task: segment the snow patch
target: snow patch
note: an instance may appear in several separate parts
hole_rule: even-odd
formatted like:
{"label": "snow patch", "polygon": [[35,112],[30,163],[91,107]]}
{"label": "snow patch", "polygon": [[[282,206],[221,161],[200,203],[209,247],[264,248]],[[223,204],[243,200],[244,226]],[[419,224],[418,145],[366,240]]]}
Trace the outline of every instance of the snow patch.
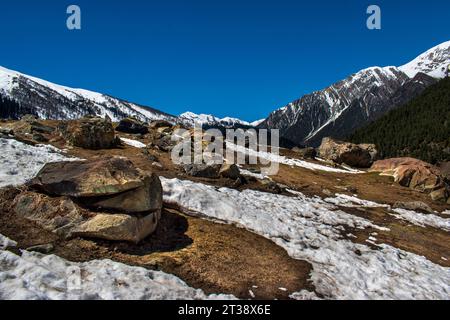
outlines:
{"label": "snow patch", "polygon": [[74,161],[80,159],[74,158],[70,158],[63,154],[62,151],[52,146],[44,145],[31,146],[13,139],[0,138],[0,187],[21,185],[36,175],[46,163],[62,161]]}
{"label": "snow patch", "polygon": [[126,138],[120,138],[122,142],[130,146],[137,148],[145,148],[146,146],[145,144],[139,141]]}
{"label": "snow patch", "polygon": [[398,208],[391,210],[396,213],[392,215],[399,219],[407,221],[417,226],[424,227],[429,226],[437,228],[448,231],[450,231],[450,218],[446,219],[440,217],[433,214],[425,214],[409,210]]}
{"label": "snow patch", "polygon": [[[420,256],[383,244],[378,245],[378,251],[364,245],[354,243],[343,238],[340,229],[344,226],[355,228],[372,228],[383,229],[367,220],[346,213],[317,197],[311,199],[299,193],[296,198],[270,194],[251,190],[240,191],[223,188],[218,189],[198,183],[174,179],[170,180],[162,178],[165,202],[176,204],[187,213],[198,213],[207,217],[238,225],[272,240],[287,251],[290,256],[296,259],[309,261],[313,266],[311,278],[318,293],[329,299],[448,299],[450,292],[450,269],[439,266]],[[305,297],[304,293],[292,296]]]}
{"label": "snow patch", "polygon": [[272,162],[283,164],[290,166],[295,166],[304,168],[315,171],[316,170],[337,173],[356,174],[363,173],[365,172],[353,169],[342,169],[334,168],[323,165],[313,163],[301,160],[289,158],[284,156],[278,155],[271,153],[262,151],[258,151],[231,143],[227,141],[227,148],[236,152],[242,153],[246,155],[252,156]]}
{"label": "snow patch", "polygon": [[0,235],[0,250],[3,250],[12,247],[16,247],[17,245],[17,243],[6,237],[1,234]]}
{"label": "snow patch", "polygon": [[138,267],[134,267],[108,260],[96,260],[83,263],[72,263],[54,255],[45,256],[40,254],[23,251],[21,257],[9,251],[0,250],[0,300],[95,300],[99,299],[110,300],[166,300],[235,299],[232,295],[207,295],[201,290],[192,288],[180,279],[172,275],[159,271],[153,271]]}

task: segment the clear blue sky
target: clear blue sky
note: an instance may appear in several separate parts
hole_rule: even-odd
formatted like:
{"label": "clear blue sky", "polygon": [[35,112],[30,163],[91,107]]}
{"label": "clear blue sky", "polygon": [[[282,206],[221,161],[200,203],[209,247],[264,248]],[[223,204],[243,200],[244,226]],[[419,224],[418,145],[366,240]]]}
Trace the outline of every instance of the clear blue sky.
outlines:
{"label": "clear blue sky", "polygon": [[[0,65],[64,85],[94,90],[160,109],[173,114],[189,111],[254,120],[265,117],[273,110],[284,105],[306,93],[322,88],[360,69],[375,65],[401,65],[432,46],[450,39],[450,0],[411,1],[403,0],[346,1],[256,0],[126,0],[71,0],[15,0],[0,2]],[[71,4],[78,4],[82,10],[82,31],[69,31],[66,27],[66,7]],[[371,31],[366,28],[366,10],[369,4],[378,4],[382,10],[382,31]]]}

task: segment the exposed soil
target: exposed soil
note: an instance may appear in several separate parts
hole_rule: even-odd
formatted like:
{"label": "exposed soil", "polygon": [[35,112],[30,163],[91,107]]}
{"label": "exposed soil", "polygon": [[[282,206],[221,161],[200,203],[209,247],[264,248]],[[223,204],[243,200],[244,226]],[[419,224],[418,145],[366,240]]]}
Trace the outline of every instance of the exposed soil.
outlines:
{"label": "exposed soil", "polygon": [[[71,261],[86,261],[106,258],[132,265],[161,270],[177,275],[193,287],[202,289],[207,293],[229,293],[244,299],[251,298],[250,289],[257,299],[288,299],[290,293],[304,289],[315,290],[308,281],[312,267],[309,263],[290,258],[284,250],[267,239],[235,226],[217,223],[185,215],[173,208],[165,208],[161,222],[156,233],[138,245],[81,239],[64,240],[17,216],[8,209],[8,205],[20,189],[9,189],[0,191],[0,233],[17,241],[20,248],[24,249],[34,245],[52,243],[55,247],[54,253]],[[431,201],[430,196],[400,186],[394,183],[392,178],[380,176],[376,173],[344,174],[311,170],[303,168],[280,165],[279,174],[271,178],[278,183],[311,196],[319,196],[323,198],[335,193],[356,194],[358,198],[391,205],[398,201],[422,201],[438,212],[450,209],[449,205]],[[370,236],[375,236],[377,244],[385,243],[422,256],[439,265],[450,267],[450,233],[436,228],[422,228],[397,219],[382,208],[339,208],[347,213],[365,218],[380,226],[390,228],[388,232],[369,228],[364,230],[346,228],[343,237],[350,233],[357,237],[347,237],[352,241],[378,248],[367,241]],[[151,171],[168,178],[178,178],[212,185],[240,189],[252,189],[268,192],[275,192],[254,178],[243,185],[236,185],[234,181],[226,179],[206,179],[190,177],[172,163],[169,153],[154,149],[144,150],[125,145],[115,149],[94,151],[67,147],[64,141],[55,134],[47,136],[55,147],[69,150],[67,154],[86,159],[115,155],[128,157],[138,168]],[[122,136],[149,144],[149,137],[138,138],[132,135],[120,134]],[[297,158],[296,154],[288,150],[281,150],[286,156]],[[43,121],[47,124],[57,126],[56,121]],[[156,158],[159,165],[155,165],[152,158]],[[9,123],[13,128],[15,123]]]}
{"label": "exposed soil", "polygon": [[[51,243],[55,248],[53,253],[70,261],[81,262],[97,259],[110,259],[132,265],[159,270],[176,275],[193,287],[202,289],[207,293],[228,293],[244,299],[252,298],[249,291],[250,289],[257,299],[289,299],[289,294],[303,289],[314,290],[308,280],[312,266],[306,262],[290,258],[285,250],[265,238],[231,225],[217,223],[184,215],[174,209],[165,209],[157,232],[138,245],[122,242],[114,242],[82,239],[78,238],[68,240],[64,240],[25,219],[19,217],[8,209],[8,202],[20,191],[4,190],[0,196],[5,201],[0,207],[0,233],[17,241],[19,249],[25,249],[32,246]],[[286,287],[287,291],[279,290]]]}

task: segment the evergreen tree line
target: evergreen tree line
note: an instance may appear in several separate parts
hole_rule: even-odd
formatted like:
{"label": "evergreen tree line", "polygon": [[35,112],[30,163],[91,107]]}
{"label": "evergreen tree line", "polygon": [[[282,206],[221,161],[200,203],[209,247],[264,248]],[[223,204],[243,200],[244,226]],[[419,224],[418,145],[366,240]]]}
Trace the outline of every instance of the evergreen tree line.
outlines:
{"label": "evergreen tree line", "polygon": [[29,108],[23,108],[19,103],[14,100],[8,98],[8,97],[0,95],[0,119],[10,119],[15,120],[20,119],[23,115],[28,114],[32,114],[32,110],[29,110]]}
{"label": "evergreen tree line", "polygon": [[357,130],[348,139],[355,143],[372,143],[376,144],[383,158],[400,157],[408,156],[420,159],[434,164],[438,162],[446,161],[450,161],[450,78],[446,78],[426,89],[422,94],[405,105],[391,111],[379,119],[373,122],[367,126]]}

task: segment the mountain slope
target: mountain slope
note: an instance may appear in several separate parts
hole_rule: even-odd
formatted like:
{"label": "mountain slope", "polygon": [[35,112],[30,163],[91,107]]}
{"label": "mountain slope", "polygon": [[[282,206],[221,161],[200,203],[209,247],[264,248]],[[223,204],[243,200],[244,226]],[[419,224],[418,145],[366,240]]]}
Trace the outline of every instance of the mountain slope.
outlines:
{"label": "mountain slope", "polygon": [[429,50],[405,66],[399,67],[374,67],[363,70],[323,90],[307,95],[272,113],[259,127],[264,128],[279,128],[282,136],[298,144],[317,146],[321,141],[323,137],[332,136],[339,138],[346,136],[356,129],[369,123],[400,104],[405,103],[422,92],[425,88],[434,83],[432,77],[443,77],[442,65],[450,63],[450,42],[446,42]]}
{"label": "mountain slope", "polygon": [[419,96],[403,106],[389,112],[379,119],[366,127],[360,129],[350,136],[351,141],[359,143],[375,143],[379,149],[383,157],[389,157],[410,156],[421,159],[428,162],[435,163],[439,161],[450,161],[450,78],[445,78],[436,84],[432,85]]}
{"label": "mountain slope", "polygon": [[[128,116],[132,116],[144,121],[160,119],[174,121],[175,117],[155,109],[145,107],[119,99],[106,95],[82,89],[75,89],[62,86],[17,72],[0,67],[0,96],[6,97],[15,101],[20,105],[22,109],[39,117],[45,119],[74,119],[86,115],[97,115],[103,117],[107,115],[112,119],[116,121]],[[14,117],[24,115],[20,113],[9,116]]]}
{"label": "mountain slope", "polygon": [[445,72],[448,67],[450,63],[449,59],[450,55],[450,40],[439,45],[434,47],[422,54],[412,61],[398,68],[405,73],[412,79],[417,73],[421,72],[435,78],[445,78]]}

